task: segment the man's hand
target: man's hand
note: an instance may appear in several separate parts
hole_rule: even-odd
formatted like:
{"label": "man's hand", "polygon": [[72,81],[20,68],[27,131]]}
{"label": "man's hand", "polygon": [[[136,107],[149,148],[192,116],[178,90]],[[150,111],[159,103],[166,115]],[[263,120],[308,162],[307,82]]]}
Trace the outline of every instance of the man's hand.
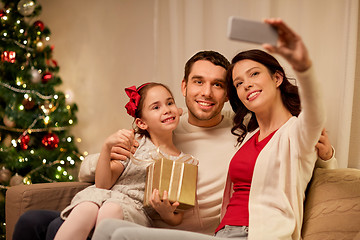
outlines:
{"label": "man's hand", "polygon": [[119,144],[116,145],[111,148],[111,155],[110,153],[111,160],[125,160],[130,157],[130,153],[134,154],[139,144],[134,138],[134,130],[121,130],[126,132],[126,134],[123,134],[123,141]]}
{"label": "man's hand", "polygon": [[315,147],[316,147],[318,154],[318,155],[321,159],[326,161],[327,160],[331,159],[333,155],[333,149],[329,139],[325,128],[324,128],[321,133],[321,135],[319,140]]}

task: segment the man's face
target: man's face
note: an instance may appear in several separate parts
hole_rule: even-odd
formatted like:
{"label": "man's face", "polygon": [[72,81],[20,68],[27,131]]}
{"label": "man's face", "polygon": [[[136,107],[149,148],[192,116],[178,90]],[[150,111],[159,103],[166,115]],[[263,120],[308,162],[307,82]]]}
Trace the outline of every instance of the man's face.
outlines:
{"label": "man's face", "polygon": [[185,98],[186,104],[189,111],[189,123],[196,126],[205,127],[210,127],[215,126],[221,122],[222,118],[221,112],[225,102],[228,101],[226,90],[226,69],[220,66],[215,65],[209,61],[205,60],[199,60],[193,64],[187,83],[183,79],[182,86],[182,92]]}

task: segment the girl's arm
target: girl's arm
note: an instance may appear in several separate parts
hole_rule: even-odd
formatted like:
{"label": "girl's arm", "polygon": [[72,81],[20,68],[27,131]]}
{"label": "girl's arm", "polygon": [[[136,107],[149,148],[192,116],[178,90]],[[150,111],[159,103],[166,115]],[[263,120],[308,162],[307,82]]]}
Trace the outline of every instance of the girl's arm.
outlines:
{"label": "girl's arm", "polygon": [[122,147],[132,144],[134,135],[133,130],[122,129],[113,134],[106,139],[103,145],[99,158],[96,168],[95,177],[95,183],[96,187],[100,188],[109,189],[114,185],[116,181],[124,170],[124,165],[119,161],[115,160],[111,160],[111,155],[112,151],[111,151],[113,147],[118,146]]}
{"label": "girl's arm", "polygon": [[176,203],[171,204],[168,199],[168,195],[167,191],[164,191],[162,200],[160,198],[159,191],[156,189],[154,189],[153,193],[149,202],[150,202],[151,206],[158,212],[163,221],[170,225],[174,226],[179,225],[182,221],[184,212],[175,212],[176,208],[179,206],[179,202],[174,202]]}

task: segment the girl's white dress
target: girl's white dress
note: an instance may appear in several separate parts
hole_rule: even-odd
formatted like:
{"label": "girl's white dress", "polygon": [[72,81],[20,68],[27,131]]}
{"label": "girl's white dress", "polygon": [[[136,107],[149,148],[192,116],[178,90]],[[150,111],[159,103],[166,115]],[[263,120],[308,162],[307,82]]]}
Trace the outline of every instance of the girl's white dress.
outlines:
{"label": "girl's white dress", "polygon": [[[111,202],[119,204],[123,210],[124,220],[136,223],[145,226],[150,226],[152,221],[143,207],[143,203],[146,177],[146,167],[152,163],[151,157],[157,148],[151,141],[149,138],[145,137],[139,138],[136,134],[139,143],[139,147],[134,154],[134,158],[145,161],[138,161],[134,162],[129,159],[122,161],[125,167],[124,171],[110,190],[98,188],[94,185],[88,187],[76,194],[72,200],[70,205],[65,208],[61,213],[61,218],[65,220],[75,206],[82,202],[93,202],[100,207],[106,202]],[[183,153],[176,157],[167,155],[163,153],[162,154],[173,161],[183,157]]]}

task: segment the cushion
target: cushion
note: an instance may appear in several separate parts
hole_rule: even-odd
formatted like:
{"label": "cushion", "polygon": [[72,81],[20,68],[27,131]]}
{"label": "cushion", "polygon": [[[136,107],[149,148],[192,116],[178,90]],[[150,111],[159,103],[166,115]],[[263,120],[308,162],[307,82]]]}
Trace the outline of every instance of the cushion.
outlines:
{"label": "cushion", "polygon": [[302,234],[304,240],[329,240],[356,239],[360,239],[360,169],[326,169],[316,168],[306,196]]}

